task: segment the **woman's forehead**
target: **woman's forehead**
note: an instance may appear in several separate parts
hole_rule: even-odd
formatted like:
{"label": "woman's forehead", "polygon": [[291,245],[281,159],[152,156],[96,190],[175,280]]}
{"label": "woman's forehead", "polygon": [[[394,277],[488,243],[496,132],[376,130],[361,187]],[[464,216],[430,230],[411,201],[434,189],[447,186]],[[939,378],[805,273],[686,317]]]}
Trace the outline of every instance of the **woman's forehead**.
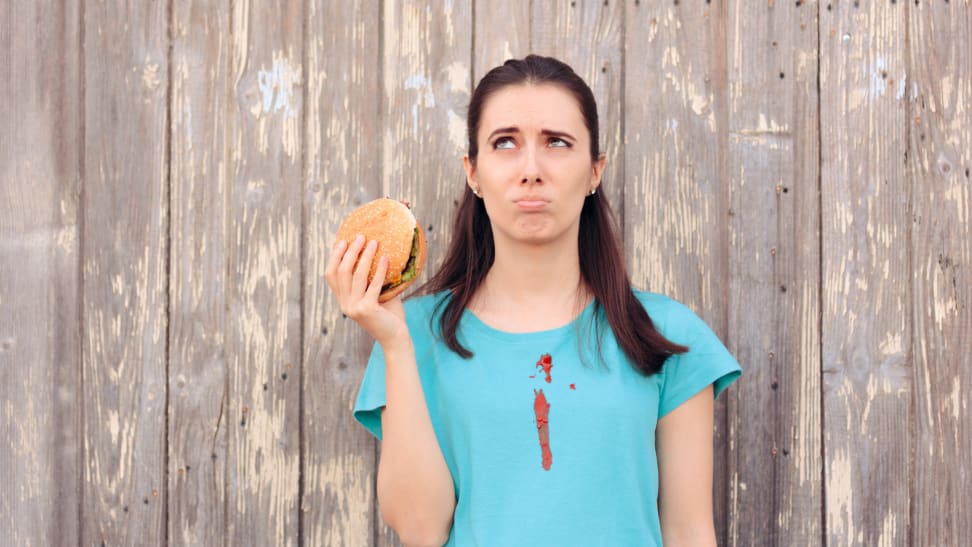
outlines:
{"label": "woman's forehead", "polygon": [[481,129],[490,131],[497,127],[517,127],[523,129],[534,126],[538,129],[580,130],[585,126],[579,103],[573,95],[562,87],[554,84],[519,84],[504,87],[491,95],[485,102],[481,119]]}

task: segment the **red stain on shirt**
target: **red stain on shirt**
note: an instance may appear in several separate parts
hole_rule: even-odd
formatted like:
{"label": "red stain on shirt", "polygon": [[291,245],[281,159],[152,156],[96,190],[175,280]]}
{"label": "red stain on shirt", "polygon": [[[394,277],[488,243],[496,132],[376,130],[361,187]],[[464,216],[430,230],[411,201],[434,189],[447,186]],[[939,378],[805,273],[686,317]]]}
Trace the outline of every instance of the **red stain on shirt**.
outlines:
{"label": "red stain on shirt", "polygon": [[550,384],[552,379],[551,380],[552,359],[550,354],[543,354],[540,358],[536,364],[536,368],[542,368],[546,376],[545,381]]}
{"label": "red stain on shirt", "polygon": [[535,394],[534,409],[538,432],[539,442],[542,454],[542,465],[545,470],[549,470],[552,463],[552,455],[549,442],[549,423],[548,419],[550,406],[546,399],[542,389],[538,390],[534,390]]}
{"label": "red stain on shirt", "polygon": [[576,390],[576,388],[575,384],[571,383],[569,386],[570,389],[572,390]]}

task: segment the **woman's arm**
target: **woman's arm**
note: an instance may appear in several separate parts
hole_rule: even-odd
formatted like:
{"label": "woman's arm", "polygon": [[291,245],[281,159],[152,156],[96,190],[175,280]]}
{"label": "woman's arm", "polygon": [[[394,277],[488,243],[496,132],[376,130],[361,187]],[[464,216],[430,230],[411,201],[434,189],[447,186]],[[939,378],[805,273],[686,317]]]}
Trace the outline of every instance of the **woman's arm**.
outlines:
{"label": "woman's arm", "polygon": [[656,431],[656,445],[659,469],[659,509],[663,541],[666,546],[716,546],[713,515],[712,494],[714,399],[711,385],[660,419]]}
{"label": "woman's arm", "polygon": [[387,259],[381,259],[372,282],[368,284],[367,275],[376,252],[376,244],[360,237],[350,244],[339,242],[334,248],[325,272],[325,277],[335,294],[343,312],[362,326],[381,346],[385,356],[386,403],[381,415],[383,436],[377,483],[378,500],[383,518],[399,535],[406,546],[439,546],[447,542],[455,506],[454,486],[432,426],[418,372],[415,354],[400,297],[382,304],[377,301],[388,264]]}
{"label": "woman's arm", "polygon": [[382,517],[399,535],[407,547],[442,546],[448,539],[456,504],[453,481],[434,432],[418,374],[414,351],[410,339],[397,344],[383,345],[386,361],[386,405],[381,414],[383,436],[378,470],[377,493]]}

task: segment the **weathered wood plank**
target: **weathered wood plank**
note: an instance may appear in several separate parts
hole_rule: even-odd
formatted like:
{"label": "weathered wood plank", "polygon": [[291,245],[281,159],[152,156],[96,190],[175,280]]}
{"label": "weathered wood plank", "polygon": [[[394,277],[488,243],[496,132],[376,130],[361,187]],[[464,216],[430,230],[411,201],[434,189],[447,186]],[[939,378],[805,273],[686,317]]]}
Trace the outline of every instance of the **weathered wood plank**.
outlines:
{"label": "weathered wood plank", "polygon": [[81,126],[80,11],[74,3],[63,5],[28,2],[7,2],[0,10],[0,49],[0,117],[4,123],[0,131],[0,438],[0,469],[4,469],[4,494],[0,499],[0,537],[12,545],[71,545],[79,542],[80,464],[80,415],[76,410],[81,407],[78,262],[79,258],[78,209]]}
{"label": "weathered wood plank", "polygon": [[193,0],[176,0],[173,5],[172,39],[171,150],[170,154],[172,226],[171,233],[169,371],[168,539],[174,545],[221,545],[226,533],[225,508],[226,430],[231,420],[223,412],[226,403],[227,357],[225,350],[227,282],[227,243],[228,147],[226,117],[230,111],[230,15],[221,2]]}
{"label": "weathered wood plank", "polygon": [[909,181],[904,168],[906,143],[906,104],[900,83],[906,76],[906,3],[842,2],[820,10],[820,116],[821,120],[822,334],[826,542],[836,545],[898,545],[907,543],[909,526],[912,429],[913,366],[908,352],[912,344],[911,294],[909,274]]}
{"label": "weathered wood plank", "polygon": [[168,210],[166,153],[168,68],[167,3],[131,4],[120,0],[84,4],[84,138],[82,262],[83,400],[84,480],[81,510],[83,545],[159,544],[165,540],[165,446],[167,298],[167,260]]}
{"label": "weathered wood plank", "polygon": [[622,202],[625,188],[624,143],[622,136],[622,81],[624,38],[623,28],[624,6],[621,2],[605,2],[601,0],[588,0],[572,2],[533,2],[531,42],[532,49],[539,54],[554,56],[567,63],[588,83],[594,93],[598,105],[600,151],[608,157],[600,189],[608,198],[618,218],[619,223],[623,222]]}
{"label": "weathered wood plank", "polygon": [[[691,307],[726,341],[730,303],[727,299],[728,258],[727,223],[728,202],[726,72],[726,35],[724,6],[647,2],[625,3],[624,146],[624,167],[625,185],[623,211],[626,254],[634,285],[669,295]],[[731,396],[723,396],[716,403],[714,495],[717,534],[721,544],[726,542],[728,523],[734,520],[727,515],[729,438],[727,426],[732,404]]]}
{"label": "weathered wood plank", "polygon": [[815,6],[758,2],[733,3],[727,19],[728,57],[730,216],[729,344],[738,360],[746,365],[746,377],[734,391],[730,421],[734,448],[730,456],[729,533],[726,545],[815,545],[822,539],[822,498],[819,325],[819,213],[817,89],[817,11]]}
{"label": "weathered wood plank", "polygon": [[[444,254],[453,217],[455,199],[462,193],[465,183],[460,161],[466,149],[465,116],[470,91],[473,23],[471,0],[462,0],[431,8],[422,2],[410,3],[385,2],[383,17],[383,91],[381,167],[382,193],[411,202],[418,218],[423,222],[428,240],[428,271],[435,271]],[[377,516],[380,526],[376,539],[377,545],[397,545],[397,538]]]}
{"label": "weathered wood plank", "polygon": [[627,3],[625,56],[627,60],[624,93],[626,190],[624,203],[625,239],[633,283],[647,289],[671,295],[700,313],[721,334],[725,334],[725,279],[727,186],[724,182],[725,66],[725,30],[719,20],[706,10],[668,3]]}
{"label": "weathered wood plank", "polygon": [[230,145],[228,276],[228,327],[227,331],[228,391],[224,417],[228,426],[227,475],[227,545],[293,545],[299,543],[299,508],[301,341],[301,266],[303,115],[303,1],[279,0],[270,2],[236,1],[231,17],[231,48],[235,103],[228,114]]}
{"label": "weathered wood plank", "polygon": [[475,12],[475,26],[473,50],[474,65],[472,82],[473,86],[491,69],[512,58],[522,58],[531,52],[531,3],[520,0],[501,0],[497,1],[473,0]]}
{"label": "weathered wood plank", "polygon": [[909,542],[914,545],[960,545],[967,542],[972,524],[972,427],[972,396],[972,274],[972,193],[969,173],[972,168],[972,40],[968,34],[972,24],[972,4],[964,3],[923,2],[910,8],[908,78],[887,83],[889,88],[908,97],[910,107],[908,120],[909,150],[907,161],[914,206],[911,240],[914,292],[911,305],[914,328],[914,463],[913,510]]}
{"label": "weathered wood plank", "polygon": [[307,208],[304,253],[306,268],[303,303],[304,328],[303,437],[303,540],[305,545],[371,545],[378,516],[375,494],[376,466],[376,445],[370,435],[353,420],[351,413],[372,341],[353,321],[344,318],[325,281],[324,272],[335,233],[345,214],[364,200],[381,195],[380,156],[374,144],[381,141],[378,120],[381,83],[379,39],[380,10],[378,0],[363,2],[309,2],[306,64],[308,89],[304,194]]}

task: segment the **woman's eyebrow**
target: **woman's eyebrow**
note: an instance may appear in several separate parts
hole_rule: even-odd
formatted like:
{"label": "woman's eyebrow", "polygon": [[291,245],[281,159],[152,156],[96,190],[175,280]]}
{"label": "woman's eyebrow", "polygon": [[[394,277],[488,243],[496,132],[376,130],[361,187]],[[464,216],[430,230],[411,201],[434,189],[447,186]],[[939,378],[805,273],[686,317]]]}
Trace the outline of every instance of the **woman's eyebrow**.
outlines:
{"label": "woman's eyebrow", "polygon": [[[566,132],[547,129],[541,130],[541,134],[548,137],[552,137],[565,138],[574,141],[578,140],[574,136]],[[487,138],[488,142],[495,136],[499,134],[514,134],[519,132],[519,128],[516,126],[510,126],[498,128],[491,132]]]}
{"label": "woman's eyebrow", "polygon": [[566,132],[552,130],[546,129],[541,130],[541,134],[545,136],[552,137],[565,138],[574,141],[578,140],[570,134]]}
{"label": "woman's eyebrow", "polygon": [[499,128],[491,132],[487,138],[487,141],[490,141],[495,135],[505,133],[515,133],[519,132],[519,128],[515,126],[505,127]]}

